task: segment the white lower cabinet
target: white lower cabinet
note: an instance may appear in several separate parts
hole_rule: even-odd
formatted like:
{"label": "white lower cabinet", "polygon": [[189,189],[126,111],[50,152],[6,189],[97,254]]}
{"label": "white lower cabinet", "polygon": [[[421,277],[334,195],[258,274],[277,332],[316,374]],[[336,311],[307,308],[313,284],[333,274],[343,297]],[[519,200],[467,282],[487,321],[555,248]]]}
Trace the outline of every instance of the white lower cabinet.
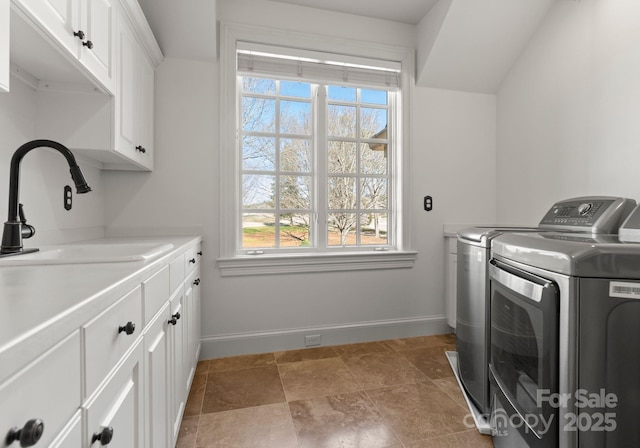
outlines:
{"label": "white lower cabinet", "polygon": [[170,422],[172,446],[176,442],[187,397],[184,391],[184,386],[186,379],[185,371],[184,344],[185,323],[183,304],[184,299],[183,286],[180,286],[172,298],[170,303],[171,315],[169,320],[170,324],[169,335],[170,351],[171,355],[170,360],[171,387],[170,391],[171,402],[169,407],[170,411]]}
{"label": "white lower cabinet", "polygon": [[[161,267],[154,269],[126,294],[92,313],[79,328],[41,353],[29,364],[0,384],[0,446],[20,446],[20,437],[26,434],[35,439],[35,443],[21,446],[60,448],[94,448],[105,446],[124,448],[171,448],[175,446],[197,360],[200,344],[200,295],[196,280],[199,276],[199,256],[185,273],[185,254],[197,247],[192,244],[183,252],[179,251]],[[15,442],[6,438],[8,434],[16,434]]]}
{"label": "white lower cabinet", "polygon": [[144,446],[144,436],[143,425],[144,421],[143,360],[143,349],[142,340],[140,338],[132,350],[126,357],[102,389],[97,392],[86,404],[85,415],[87,430],[85,437],[85,446],[104,446],[109,445],[113,447],[141,448]]}
{"label": "white lower cabinet", "polygon": [[144,334],[145,368],[145,444],[146,448],[168,448],[171,435],[169,429],[170,365],[169,327],[170,311],[169,302],[165,304],[148,326]]}
{"label": "white lower cabinet", "polygon": [[20,446],[17,431],[21,431],[20,436],[26,437],[31,433],[29,438],[37,440],[37,444],[32,446],[44,447],[49,446],[72,418],[81,405],[81,387],[80,332],[77,330],[40,356],[12,378],[0,386],[0,437],[5,437],[3,447],[10,444],[6,438],[10,432],[18,437],[14,446]]}

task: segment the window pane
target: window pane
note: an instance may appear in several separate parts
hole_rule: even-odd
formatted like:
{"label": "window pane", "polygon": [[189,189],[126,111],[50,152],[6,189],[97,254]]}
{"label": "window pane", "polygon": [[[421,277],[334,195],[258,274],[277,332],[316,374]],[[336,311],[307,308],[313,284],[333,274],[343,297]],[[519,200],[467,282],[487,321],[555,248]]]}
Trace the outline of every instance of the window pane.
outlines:
{"label": "window pane", "polygon": [[242,170],[273,171],[275,168],[275,138],[260,137],[248,135],[243,137],[242,146]]}
{"label": "window pane", "polygon": [[311,134],[311,125],[310,121],[311,117],[311,105],[309,102],[291,101],[280,101],[280,133],[290,134],[309,135]]}
{"label": "window pane", "polygon": [[363,178],[361,185],[361,209],[387,209],[387,180],[383,178]]}
{"label": "window pane", "polygon": [[311,176],[286,176],[284,175],[280,177],[280,209],[311,209]]}
{"label": "window pane", "polygon": [[356,107],[349,106],[328,105],[328,115],[327,119],[328,125],[328,135],[331,137],[339,136],[340,137],[356,137]]}
{"label": "window pane", "polygon": [[306,139],[282,139],[280,142],[280,170],[282,171],[308,173],[312,172],[311,145],[311,141]]}
{"label": "window pane", "polygon": [[344,101],[351,102],[355,102],[357,97],[356,96],[357,89],[352,87],[338,86],[328,86],[328,98],[331,100]]}
{"label": "window pane", "polygon": [[328,147],[328,167],[329,173],[342,174],[357,173],[357,158],[356,143],[352,142],[336,141],[330,141]]}
{"label": "window pane", "polygon": [[307,247],[311,246],[310,239],[310,229],[309,225],[310,221],[310,214],[282,214],[280,217],[280,247]]}
{"label": "window pane", "polygon": [[329,246],[351,246],[356,245],[357,241],[356,234],[356,227],[357,225],[355,213],[331,213],[328,217],[328,233],[327,237]]}
{"label": "window pane", "polygon": [[275,214],[251,214],[245,213],[242,217],[242,248],[271,248],[275,247]]}
{"label": "window pane", "polygon": [[270,99],[247,97],[242,97],[242,129],[247,132],[275,132],[275,100]]}
{"label": "window pane", "polygon": [[363,174],[387,174],[387,144],[363,143],[365,144],[361,144],[361,156],[360,169]]}
{"label": "window pane", "polygon": [[311,85],[308,83],[297,82],[287,81],[280,81],[280,95],[285,96],[305,98],[311,98]]}
{"label": "window pane", "polygon": [[243,92],[249,93],[268,94],[275,94],[276,88],[276,83],[274,80],[262,78],[250,77],[243,77],[242,82]]}
{"label": "window pane", "polygon": [[333,176],[328,178],[328,205],[330,209],[337,210],[352,210],[356,208],[357,200],[357,180],[353,177],[335,177]]}
{"label": "window pane", "polygon": [[243,208],[252,209],[269,209],[274,207],[273,203],[275,183],[275,176],[265,175],[254,175],[244,174],[242,180]]}
{"label": "window pane", "polygon": [[381,213],[373,213],[371,214],[362,214],[360,220],[361,232],[360,236],[362,245],[388,245],[387,218],[387,214]]}
{"label": "window pane", "polygon": [[361,102],[364,103],[383,105],[387,105],[387,91],[376,90],[366,89],[361,89]]}
{"label": "window pane", "polygon": [[376,138],[387,139],[387,109],[365,108],[361,108],[361,125],[361,136],[364,138]]}

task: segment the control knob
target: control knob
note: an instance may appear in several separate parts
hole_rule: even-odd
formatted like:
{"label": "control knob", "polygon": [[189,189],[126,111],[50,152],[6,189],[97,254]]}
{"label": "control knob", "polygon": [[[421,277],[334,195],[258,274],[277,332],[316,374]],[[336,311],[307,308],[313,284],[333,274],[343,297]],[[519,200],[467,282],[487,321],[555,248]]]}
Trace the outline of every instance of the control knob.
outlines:
{"label": "control knob", "polygon": [[592,209],[593,205],[592,203],[582,203],[578,208],[578,213],[582,216],[586,215]]}

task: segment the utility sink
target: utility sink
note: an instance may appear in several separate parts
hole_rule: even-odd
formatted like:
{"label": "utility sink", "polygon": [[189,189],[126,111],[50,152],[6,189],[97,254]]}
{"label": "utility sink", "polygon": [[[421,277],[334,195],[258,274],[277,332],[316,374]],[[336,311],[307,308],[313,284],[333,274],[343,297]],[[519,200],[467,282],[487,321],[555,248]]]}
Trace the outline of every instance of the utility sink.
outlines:
{"label": "utility sink", "polygon": [[156,257],[172,249],[174,244],[154,242],[139,242],[111,243],[79,243],[51,246],[41,246],[40,251],[0,258],[0,266],[40,265],[63,264],[109,263],[123,262],[146,261]]}

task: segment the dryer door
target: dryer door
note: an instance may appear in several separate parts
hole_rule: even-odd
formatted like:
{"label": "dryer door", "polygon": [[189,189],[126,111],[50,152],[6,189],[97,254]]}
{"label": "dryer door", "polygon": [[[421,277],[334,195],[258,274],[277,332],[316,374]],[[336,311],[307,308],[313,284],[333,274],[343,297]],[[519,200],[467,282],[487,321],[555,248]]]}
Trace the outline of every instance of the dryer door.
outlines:
{"label": "dryer door", "polygon": [[640,426],[637,421],[640,410],[640,327],[640,281],[609,280],[603,279],[580,279],[578,362],[578,386],[576,394],[576,422],[567,421],[577,429],[580,448],[606,448],[640,446]]}

